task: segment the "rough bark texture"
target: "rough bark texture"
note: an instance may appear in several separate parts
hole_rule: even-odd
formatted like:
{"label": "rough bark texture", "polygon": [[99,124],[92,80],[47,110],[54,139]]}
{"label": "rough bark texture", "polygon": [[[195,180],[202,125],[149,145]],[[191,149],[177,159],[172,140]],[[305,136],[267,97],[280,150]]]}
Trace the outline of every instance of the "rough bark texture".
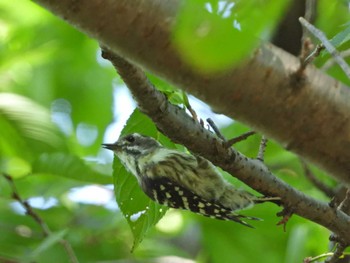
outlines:
{"label": "rough bark texture", "polygon": [[203,127],[180,108],[169,103],[164,95],[155,89],[140,69],[132,65],[122,58],[109,52],[105,52],[105,57],[111,61],[126,84],[132,93],[139,106],[140,110],[150,116],[160,130],[170,138],[176,142],[184,144],[191,151],[204,157],[266,196],[280,197],[283,205],[288,213],[295,213],[301,216],[324,226],[334,232],[344,244],[350,244],[350,218],[343,212],[339,209],[333,208],[325,202],[318,201],[306,195],[274,176],[260,160],[248,158],[232,148],[228,148],[224,146],[224,142]]}
{"label": "rough bark texture", "polygon": [[221,74],[205,75],[199,73],[184,63],[171,42],[171,31],[180,0],[154,0],[150,1],[134,0],[108,0],[103,1],[97,0],[34,0],[96,39],[117,53],[171,82],[208,103],[214,110],[239,120],[279,142],[286,147],[312,161],[343,181],[350,182],[350,94],[349,88],[310,66],[306,69],[304,81],[296,81],[291,75],[299,67],[298,59],[269,44],[262,44],[247,61],[238,67]]}

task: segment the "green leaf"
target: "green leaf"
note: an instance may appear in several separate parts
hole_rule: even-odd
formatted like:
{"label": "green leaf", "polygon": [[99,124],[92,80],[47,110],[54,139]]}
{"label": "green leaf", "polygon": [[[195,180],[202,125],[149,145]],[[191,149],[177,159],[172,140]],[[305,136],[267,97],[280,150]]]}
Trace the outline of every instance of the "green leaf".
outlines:
{"label": "green leaf", "polygon": [[213,1],[196,0],[184,2],[178,16],[173,32],[173,42],[186,62],[200,71],[207,73],[213,73],[224,70],[239,62],[248,55],[251,51],[259,42],[261,38],[265,38],[269,35],[285,7],[288,1],[282,1],[264,0],[258,1],[254,0],[236,1]]}
{"label": "green leaf", "polygon": [[112,178],[95,171],[90,167],[86,163],[76,156],[70,154],[62,153],[44,153],[33,163],[32,168],[32,173],[43,174],[48,174],[60,176],[80,181],[101,184],[112,184]]}
{"label": "green leaf", "polygon": [[[134,238],[134,242],[133,249],[135,249],[147,233],[164,215],[167,210],[167,208],[154,202],[143,193],[135,177],[128,172],[121,163],[118,158],[114,158],[114,166],[113,164],[114,172],[113,174],[114,178],[114,189],[117,202],[132,231]],[[137,109],[136,109],[128,120],[122,132],[123,135],[135,132],[154,137],[166,146],[175,148],[175,145],[171,142],[165,136],[158,132],[155,126],[151,120]]]}
{"label": "green leaf", "polygon": [[115,157],[114,168],[114,182],[116,199],[119,207],[120,208],[130,227],[134,237],[134,242],[132,250],[134,250],[142,240],[147,233],[164,215],[167,210],[168,209],[154,202],[145,195],[140,188],[135,177],[126,171],[122,164]]}
{"label": "green leaf", "polygon": [[50,235],[46,238],[43,241],[31,254],[30,257],[35,258],[43,252],[47,250],[51,247],[57,243],[61,240],[62,240],[68,231],[69,230],[65,229],[54,233],[50,233]]}
{"label": "green leaf", "polygon": [[13,178],[17,179],[24,176],[28,175],[31,171],[31,165],[25,160],[21,158],[15,157],[10,157],[12,158],[8,158],[0,159],[0,173],[4,173],[9,175]]}
{"label": "green leaf", "polygon": [[48,110],[32,100],[22,96],[10,93],[0,93],[0,123],[2,130],[0,134],[0,145],[1,143],[0,154],[10,156],[15,155],[30,159],[36,154],[43,151],[51,151],[54,149],[65,149],[65,145],[64,138],[56,126],[52,123],[50,113]]}
{"label": "green leaf", "polygon": [[156,76],[152,74],[148,73],[147,76],[148,78],[155,87],[160,91],[166,95],[169,102],[176,105],[183,104],[182,91],[178,89],[172,85],[168,83]]}
{"label": "green leaf", "polygon": [[345,42],[349,41],[350,37],[350,23],[346,23],[346,28],[344,30],[340,32],[336,35],[330,40],[331,44],[335,47],[338,47],[345,43]]}
{"label": "green leaf", "polygon": [[301,224],[293,228],[289,236],[288,243],[286,249],[286,255],[285,262],[287,263],[300,262],[302,261],[302,257],[301,255],[305,254],[305,250],[307,239],[308,241],[307,236],[309,236],[309,228],[305,225]]}

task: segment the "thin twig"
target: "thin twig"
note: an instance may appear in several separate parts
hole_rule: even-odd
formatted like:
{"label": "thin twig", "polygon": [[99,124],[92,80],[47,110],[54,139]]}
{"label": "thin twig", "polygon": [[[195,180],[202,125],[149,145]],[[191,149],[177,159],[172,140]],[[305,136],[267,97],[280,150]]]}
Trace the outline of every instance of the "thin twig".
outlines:
{"label": "thin twig", "polygon": [[336,249],[334,253],[326,260],[325,259],[325,263],[336,263],[343,254],[345,249],[346,249],[346,246],[341,245],[343,244],[338,243],[336,247]]}
{"label": "thin twig", "polygon": [[196,113],[192,107],[188,104],[188,106],[186,106],[189,111],[191,114],[193,118],[196,122],[200,122],[198,121],[198,117]]}
{"label": "thin twig", "polygon": [[[334,242],[337,242],[335,246],[335,251],[333,255],[328,258],[325,262],[326,263],[336,263],[341,256],[343,256],[344,252],[344,251],[348,246],[349,244],[344,243],[341,238],[333,234],[332,234],[330,238],[330,240],[334,245]],[[339,204],[338,208],[339,210],[345,212],[343,213],[349,214],[350,210],[350,189],[347,189],[344,200]]]}
{"label": "thin twig", "polygon": [[306,66],[309,62],[305,61],[310,55],[311,52],[314,48],[314,46],[310,38],[306,37],[308,38],[303,38],[302,46],[301,50],[300,59],[300,67],[305,68]]}
{"label": "thin twig", "polygon": [[305,7],[305,19],[308,21],[313,22],[315,18],[316,12],[316,4],[317,4],[316,0],[306,0]]}
{"label": "thin twig", "polygon": [[342,211],[347,214],[350,214],[350,190],[349,188],[346,192],[346,194],[344,200],[340,203],[339,208]]}
{"label": "thin twig", "polygon": [[[306,59],[309,55],[312,49],[314,48],[312,42],[310,38],[310,35],[308,31],[305,27],[302,27],[302,34],[301,43],[302,43],[300,59],[301,61],[301,67],[303,71],[307,65],[307,64],[311,63],[311,61],[307,61]],[[305,3],[305,11],[304,18],[311,23],[313,23],[315,15],[315,9],[316,1],[314,0],[306,0]]]}
{"label": "thin twig", "polygon": [[335,253],[330,252],[329,253],[325,253],[314,257],[308,257],[303,260],[303,263],[319,262],[317,260],[327,257],[331,256]]}
{"label": "thin twig", "polygon": [[252,135],[256,134],[256,132],[254,131],[251,131],[247,132],[241,135],[228,140],[227,141],[225,144],[225,145],[227,148],[241,141],[245,140]]}
{"label": "thin twig", "polygon": [[[22,205],[22,206],[25,210],[26,214],[34,219],[38,224],[42,230],[43,232],[44,237],[46,238],[51,235],[51,232],[49,228],[42,218],[36,213],[30,205],[28,201],[22,199],[18,192],[13,180],[11,176],[7,174],[3,174],[4,178],[6,179],[10,186],[12,193],[12,198]],[[78,263],[79,262],[70,244],[67,240],[63,239],[59,240],[59,242],[64,248],[70,260],[70,262],[74,263]]]}
{"label": "thin twig", "polygon": [[293,76],[292,81],[299,86],[304,83],[306,77],[305,76],[305,70],[307,66],[308,65],[312,63],[315,58],[319,56],[320,52],[324,49],[324,47],[321,43],[321,45],[317,45],[315,49],[310,53],[310,50],[313,46],[309,39],[305,39],[303,43],[302,49],[300,57],[300,65],[298,69],[292,76]]}
{"label": "thin twig", "polygon": [[257,158],[259,160],[262,162],[264,162],[264,156],[268,140],[265,136],[262,136],[258,153]]}
{"label": "thin twig", "polygon": [[301,66],[304,70],[305,69],[307,65],[312,63],[315,58],[319,56],[322,51],[323,50],[325,49],[324,45],[320,44],[318,45],[317,45],[315,49],[306,57],[304,59],[302,62]]}
{"label": "thin twig", "polygon": [[[314,49],[314,46],[309,36],[309,34],[305,27],[302,27],[301,49],[301,53],[299,57],[300,61],[300,65],[299,68],[294,75],[296,80],[302,81],[305,78],[304,73],[305,69],[313,60],[318,54],[310,51]],[[314,0],[306,0],[305,3],[305,12],[304,16],[306,20],[311,22],[311,24],[314,20],[316,7],[316,1]],[[310,53],[312,54],[310,57]]]}
{"label": "thin twig", "polygon": [[186,93],[182,91],[183,99],[185,106],[188,110],[192,116],[192,117],[195,121],[200,123],[200,121],[198,121],[198,116],[194,109],[192,108],[190,104]]}
{"label": "thin twig", "polygon": [[208,118],[207,121],[210,126],[214,131],[217,136],[225,142],[224,144],[227,149],[236,143],[237,143],[246,139],[252,135],[256,134],[256,132],[254,131],[250,131],[245,133],[241,135],[228,140],[223,136],[218,128],[214,122],[211,118]]}
{"label": "thin twig", "polygon": [[77,258],[73,249],[71,245],[67,240],[64,239],[60,239],[62,240],[59,240],[59,242],[64,248],[69,258],[70,262],[75,263],[79,263],[78,258]]}
{"label": "thin twig", "polygon": [[39,225],[41,228],[43,232],[44,237],[48,237],[50,235],[50,231],[47,225],[46,224],[32,208],[29,204],[28,201],[22,199],[18,193],[17,189],[11,176],[6,174],[3,174],[3,175],[8,182],[10,186],[12,193],[12,198],[22,205],[22,206],[25,210],[26,214],[33,218]]}
{"label": "thin twig", "polygon": [[217,136],[221,139],[226,142],[226,138],[222,135],[220,131],[214,122],[211,118],[207,118],[206,122],[207,120],[207,122],[214,131]]}
{"label": "thin twig", "polygon": [[[306,0],[305,3],[305,11],[304,18],[308,21],[312,23],[314,22],[316,7],[316,1],[314,0]],[[302,44],[308,37],[308,31],[303,28],[302,29],[303,32],[302,37]]]}
{"label": "thin twig", "polygon": [[307,164],[304,160],[300,158],[300,162],[303,168],[306,178],[308,178],[311,183],[324,193],[329,197],[331,198],[335,196],[336,194],[337,193],[333,189],[322,182],[316,177]]}
{"label": "thin twig", "polygon": [[337,62],[349,79],[350,79],[350,68],[343,58],[339,55],[339,53],[336,49],[327,38],[323,32],[317,28],[315,27],[306,20],[304,18],[300,17],[299,19],[300,23],[322,42],[323,45],[327,50],[333,57],[336,62]]}
{"label": "thin twig", "polygon": [[[324,62],[324,65],[320,68],[324,71],[328,70],[330,68],[335,64],[336,64],[335,60],[331,58],[330,59],[329,58],[325,64]],[[350,55],[350,49],[346,50],[339,52],[339,55],[343,58],[349,57]]]}

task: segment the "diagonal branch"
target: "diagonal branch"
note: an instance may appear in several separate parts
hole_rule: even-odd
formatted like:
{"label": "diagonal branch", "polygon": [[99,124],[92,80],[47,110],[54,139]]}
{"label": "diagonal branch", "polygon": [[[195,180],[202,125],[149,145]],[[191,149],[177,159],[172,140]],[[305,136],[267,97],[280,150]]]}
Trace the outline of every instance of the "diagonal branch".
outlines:
{"label": "diagonal branch", "polygon": [[327,49],[328,52],[332,55],[334,59],[342,69],[347,76],[349,79],[350,77],[350,68],[347,63],[340,54],[330,41],[327,38],[323,32],[311,24],[306,20],[304,18],[300,17],[299,19],[300,23],[322,42],[322,46]]}
{"label": "diagonal branch", "polygon": [[314,186],[315,186],[330,198],[332,198],[336,195],[336,191],[319,180],[313,173],[307,164],[303,159],[300,159],[300,162],[304,171],[305,176],[312,182]]}
{"label": "diagonal branch", "polygon": [[266,196],[276,196],[281,197],[283,205],[292,209],[294,213],[326,227],[347,241],[350,241],[350,218],[344,213],[336,209],[332,209],[328,204],[316,200],[293,188],[273,175],[261,161],[255,159],[251,159],[243,155],[232,148],[227,148],[224,141],[220,139],[197,123],[180,108],[169,103],[164,95],[155,89],[153,85],[149,82],[143,71],[116,54],[105,50],[103,53],[104,58],[110,60],[130,90],[140,109],[152,119],[160,130],[175,142],[185,145],[192,152],[201,155],[261,193]]}
{"label": "diagonal branch", "polygon": [[299,67],[299,59],[269,44],[263,44],[243,63],[238,67],[229,69],[221,74],[209,75],[201,74],[185,62],[172,42],[172,29],[182,0],[135,0],[131,1],[95,0],[34,0],[79,29],[130,60],[201,99],[212,107],[214,111],[229,116],[246,124],[256,131],[278,142],[292,151],[317,164],[334,176],[345,182],[350,182],[350,138],[350,89],[312,66],[307,67],[305,71],[305,81],[300,86],[290,77]]}

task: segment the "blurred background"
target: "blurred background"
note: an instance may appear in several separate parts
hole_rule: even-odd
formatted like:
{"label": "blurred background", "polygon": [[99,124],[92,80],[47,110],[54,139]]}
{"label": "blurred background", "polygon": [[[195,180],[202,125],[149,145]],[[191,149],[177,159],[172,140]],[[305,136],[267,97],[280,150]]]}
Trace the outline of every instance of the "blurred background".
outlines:
{"label": "blurred background", "polygon": [[[280,219],[276,215],[280,208],[272,204],[259,205],[241,213],[265,219],[261,222],[253,222],[256,229],[249,229],[232,222],[223,222],[195,215],[189,212],[173,210],[163,211],[150,224],[140,213],[125,219],[115,199],[114,186],[118,180],[115,169],[119,164],[114,162],[114,180],[113,175],[113,155],[100,147],[103,142],[115,142],[125,126],[124,132],[132,130],[147,134],[151,133],[167,145],[181,149],[159,134],[147,118],[135,110],[136,105],[127,89],[110,64],[101,58],[101,52],[96,42],[30,1],[16,0],[0,0],[0,262],[67,262],[71,259],[60,242],[63,238],[69,243],[80,262],[284,262],[289,263],[300,262],[306,257],[327,252],[329,231],[297,216],[290,218],[285,232],[281,226],[276,226]],[[272,18],[275,27],[255,33],[267,40],[272,40],[281,47],[296,55],[299,51],[301,34],[299,23],[295,20],[305,12],[305,1],[294,1],[292,5],[287,5]],[[326,196],[315,188],[305,177],[298,157],[288,152],[273,142],[269,142],[266,154],[266,163],[273,173],[305,193],[326,201]],[[316,7],[315,24],[332,37],[348,19],[348,2],[319,0]],[[212,113],[207,105],[189,95],[189,102],[201,119],[212,118],[228,139],[246,132],[249,128],[224,116]],[[148,73],[149,77],[156,87],[165,92],[173,103],[183,107],[183,94],[164,81]],[[250,158],[256,156],[259,147],[260,135],[255,135],[235,147]],[[231,1],[208,1],[205,8],[209,13],[218,12],[225,18],[225,8],[232,8]],[[28,213],[15,195],[28,202],[44,223],[40,225]],[[337,184],[319,170],[312,166],[312,170],[326,185],[333,186]],[[327,69],[329,74],[344,82],[349,82],[337,66]],[[225,173],[226,178],[239,187],[254,191]],[[326,55],[317,60],[316,64],[320,66],[330,57]],[[50,233],[48,237],[44,237],[43,224],[48,226]],[[291,40],[283,41],[287,32],[294,36]],[[240,28],[239,20],[233,26]],[[297,31],[288,31],[286,25]],[[133,222],[139,230],[133,231]]]}

